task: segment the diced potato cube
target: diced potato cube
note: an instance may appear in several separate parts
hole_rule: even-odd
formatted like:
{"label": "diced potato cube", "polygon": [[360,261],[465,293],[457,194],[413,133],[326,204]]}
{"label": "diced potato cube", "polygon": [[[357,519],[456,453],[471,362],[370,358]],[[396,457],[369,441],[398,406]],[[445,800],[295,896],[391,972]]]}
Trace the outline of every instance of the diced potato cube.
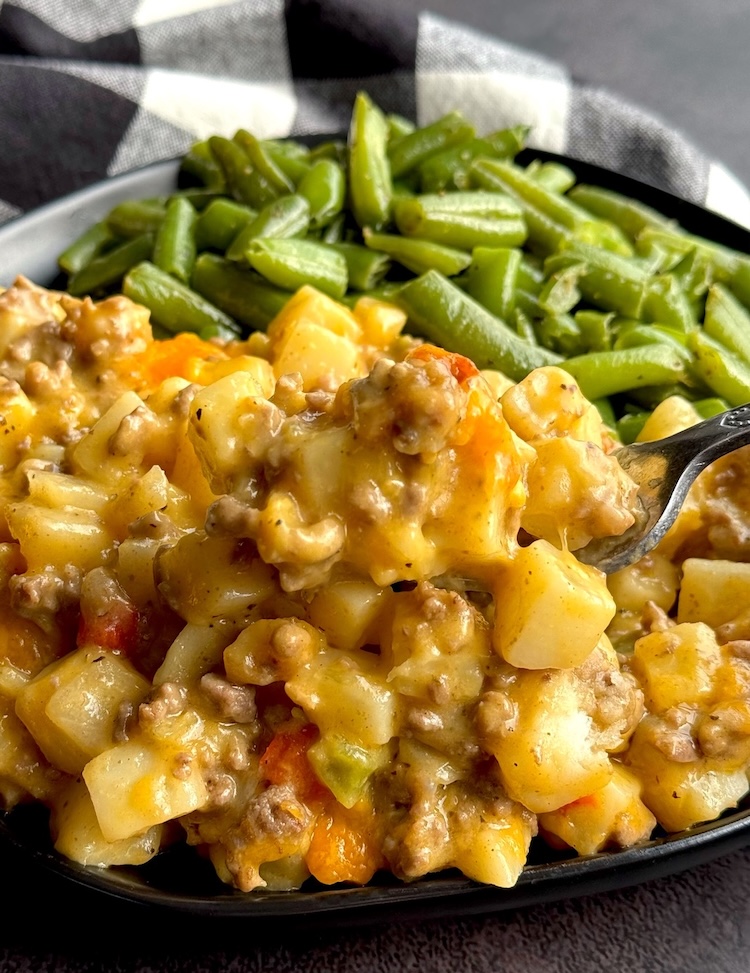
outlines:
{"label": "diced potato cube", "polygon": [[71,507],[90,510],[101,514],[110,499],[106,489],[81,477],[44,470],[32,470],[28,470],[27,477],[29,498],[32,502],[52,508]]}
{"label": "diced potato cube", "polygon": [[732,620],[750,605],[750,564],[718,559],[687,558],[682,564],[683,574],[678,605],[678,622],[703,622],[715,629]]}
{"label": "diced potato cube", "polygon": [[137,835],[115,841],[107,841],[103,835],[89,793],[83,781],[76,780],[57,798],[53,806],[51,826],[55,840],[54,848],[68,858],[85,866],[104,867],[120,865],[142,865],[158,854],[162,839],[163,825],[156,825]]}
{"label": "diced potato cube", "polygon": [[198,625],[208,625],[216,617],[240,616],[277,590],[273,570],[258,557],[247,560],[235,558],[236,541],[232,538],[207,536],[202,531],[187,534],[160,556],[159,565],[162,579],[158,587],[170,604],[186,621]]}
{"label": "diced potato cube", "polygon": [[323,734],[338,734],[365,747],[375,747],[386,743],[395,735],[397,709],[395,696],[378,670],[379,660],[363,652],[358,653],[358,657],[331,649],[320,653],[285,686],[287,695],[303,709],[310,720],[317,724]]}
{"label": "diced potato cube", "polygon": [[648,723],[644,720],[636,730],[627,755],[627,763],[643,784],[642,798],[662,827],[671,832],[679,831],[699,823],[716,819],[726,810],[736,806],[748,791],[748,778],[745,769],[724,770],[705,757],[686,762],[675,762],[648,740]]}
{"label": "diced potato cube", "polygon": [[365,295],[359,299],[354,308],[354,315],[363,332],[363,341],[382,349],[387,349],[400,334],[406,322],[407,316],[405,312],[393,305]]}
{"label": "diced potato cube", "polygon": [[499,764],[508,795],[536,813],[553,810],[594,792],[606,784],[612,773],[612,765],[608,754],[597,741],[591,718],[584,710],[576,679],[569,670],[550,670],[543,672],[525,672],[507,691],[517,715],[513,730],[496,743],[490,741],[490,746]]}
{"label": "diced potato cube", "polygon": [[680,568],[660,552],[652,551],[633,565],[620,570],[608,576],[607,583],[619,611],[633,611],[641,613],[647,602],[653,602],[665,611],[669,611],[674,604],[680,584]]}
{"label": "diced potato cube", "polygon": [[653,712],[659,713],[680,704],[699,705],[708,701],[714,693],[715,676],[722,662],[722,655],[713,631],[704,623],[681,623],[663,632],[656,631],[636,640],[631,666],[643,689],[647,707]]}
{"label": "diced potato cube", "polygon": [[84,572],[103,564],[113,544],[113,537],[99,516],[92,510],[71,507],[56,509],[51,509],[26,501],[10,505],[6,510],[9,526],[13,537],[19,541],[21,552],[31,573],[43,571],[45,567],[52,566],[61,570],[73,563]]}
{"label": "diced potato cube", "polygon": [[155,556],[162,547],[162,542],[156,538],[140,537],[128,537],[117,547],[117,577],[121,585],[133,602],[140,607],[157,603],[158,597],[154,572]]}
{"label": "diced potato cube", "polygon": [[514,886],[525,864],[533,832],[531,817],[519,808],[502,816],[484,813],[480,816],[467,816],[466,822],[460,822],[457,833],[454,837],[454,852],[452,864],[468,877],[476,881],[502,888],[509,888]]}
{"label": "diced potato cube", "polygon": [[273,368],[267,360],[253,355],[240,355],[222,360],[195,360],[195,381],[203,385],[208,385],[234,372],[240,371],[248,373],[256,382],[262,395],[268,399],[272,396],[275,386],[275,378]]}
{"label": "diced potato cube", "polygon": [[313,287],[306,285],[299,289],[289,300],[273,321],[268,325],[267,333],[272,342],[276,342],[285,337],[289,327],[301,322],[314,323],[336,335],[346,338],[353,342],[360,342],[362,334],[362,329],[357,319],[347,306],[335,300]]}
{"label": "diced potato cube", "polygon": [[145,743],[136,739],[118,745],[93,758],[84,768],[83,773],[103,836],[108,841],[113,842],[140,834],[156,825],[192,812],[204,806],[209,798],[196,758],[188,753]]}
{"label": "diced potato cube", "polygon": [[583,395],[572,376],[558,366],[545,366],[534,370],[521,381],[511,387],[501,398],[503,414],[513,430],[520,438],[528,442],[543,438],[566,435],[582,441],[602,446],[604,425],[597,410]]}
{"label": "diced potato cube", "polygon": [[377,627],[378,621],[391,602],[391,589],[381,587],[369,581],[342,581],[330,583],[318,590],[309,607],[309,616],[312,623],[323,631],[329,644],[334,647],[346,650],[359,648],[368,642],[379,642]]}
{"label": "diced potato cube", "polygon": [[91,758],[112,746],[114,730],[120,707],[128,703],[135,705],[143,699],[151,686],[121,655],[83,647],[48,666],[21,690],[16,701],[16,711],[50,762],[68,773],[78,774]]}
{"label": "diced potato cube", "polygon": [[[16,714],[13,701],[0,694],[0,807],[4,804],[3,797],[8,783],[14,785],[11,789],[17,798],[27,793],[39,800],[48,800],[56,788],[56,773],[49,767],[36,742],[25,725]],[[12,802],[8,801],[5,806],[9,806]]]}
{"label": "diced potato cube", "polygon": [[184,627],[168,649],[163,661],[153,677],[153,684],[158,686],[166,682],[186,684],[196,683],[201,676],[215,668],[221,663],[223,651],[228,637],[221,627],[189,624]]}
{"label": "diced potato cube", "polygon": [[203,473],[212,491],[217,494],[231,492],[233,479],[238,471],[245,470],[256,454],[261,455],[272,432],[281,422],[281,414],[262,394],[261,386],[249,372],[236,370],[201,390],[192,401],[188,432],[190,441],[200,461]]}
{"label": "diced potato cube", "polygon": [[700,421],[700,416],[692,403],[677,394],[665,399],[657,405],[646,421],[637,438],[638,442],[649,442],[664,438],[691,427]]}
{"label": "diced potato cube", "polygon": [[154,465],[143,474],[135,477],[112,499],[111,514],[117,521],[123,531],[130,523],[143,516],[166,508],[168,502],[170,484],[165,472],[160,466]]}
{"label": "diced potato cube", "polygon": [[347,380],[361,376],[364,372],[359,346],[346,337],[340,336],[322,325],[311,321],[303,320],[289,325],[276,345],[273,366],[276,377],[296,372],[302,376],[303,387],[305,391],[319,387],[323,384],[339,385]]}
{"label": "diced potato cube", "polygon": [[496,608],[492,642],[499,654],[514,666],[527,669],[570,668],[581,664],[598,642],[615,613],[615,605],[600,571],[578,562],[570,552],[558,550],[543,539],[521,549],[499,575],[494,590]]}
{"label": "diced potato cube", "polygon": [[613,846],[627,847],[648,839],[656,824],[655,818],[641,799],[641,783],[634,774],[620,765],[614,763],[612,777],[602,788],[554,811],[539,816],[539,823],[542,828],[561,839],[581,855],[589,855]]}

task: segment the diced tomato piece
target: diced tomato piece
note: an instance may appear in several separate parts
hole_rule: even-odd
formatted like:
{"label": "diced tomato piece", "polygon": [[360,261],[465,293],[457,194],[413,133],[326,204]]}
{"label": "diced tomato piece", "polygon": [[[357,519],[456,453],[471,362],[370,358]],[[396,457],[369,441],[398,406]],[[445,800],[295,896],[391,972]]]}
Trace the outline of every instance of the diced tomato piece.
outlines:
{"label": "diced tomato piece", "polygon": [[438,346],[427,343],[419,346],[408,354],[407,360],[415,359],[424,361],[435,360],[443,360],[449,367],[452,375],[461,384],[469,378],[479,374],[479,370],[470,359],[457,353],[448,351]]}
{"label": "diced tomato piece", "polygon": [[77,645],[82,647],[91,645],[129,655],[138,643],[138,612],[133,604],[123,599],[113,598],[107,606],[105,612],[96,615],[83,609],[79,623]]}
{"label": "diced tomato piece", "polygon": [[318,737],[318,729],[314,724],[308,723],[294,728],[280,730],[272,740],[264,752],[260,760],[260,767],[266,779],[273,784],[291,784],[301,799],[307,802],[327,800],[332,794],[317,778],[307,756],[307,751]]}

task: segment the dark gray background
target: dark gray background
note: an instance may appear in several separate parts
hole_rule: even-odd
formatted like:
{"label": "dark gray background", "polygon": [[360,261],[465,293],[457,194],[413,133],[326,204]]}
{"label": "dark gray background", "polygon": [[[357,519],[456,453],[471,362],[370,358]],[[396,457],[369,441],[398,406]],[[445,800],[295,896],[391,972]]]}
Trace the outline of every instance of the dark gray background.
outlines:
{"label": "dark gray background", "polygon": [[708,156],[722,162],[746,183],[750,185],[750,2],[746,0],[427,0],[399,0],[399,6],[415,10],[428,9],[547,55],[565,64],[577,80],[605,87],[657,115],[689,137]]}

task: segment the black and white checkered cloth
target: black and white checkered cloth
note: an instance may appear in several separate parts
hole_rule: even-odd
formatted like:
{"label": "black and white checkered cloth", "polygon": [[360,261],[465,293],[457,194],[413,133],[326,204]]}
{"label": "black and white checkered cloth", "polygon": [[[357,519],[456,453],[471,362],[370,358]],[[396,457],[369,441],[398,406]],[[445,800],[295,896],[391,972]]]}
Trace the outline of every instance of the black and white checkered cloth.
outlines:
{"label": "black and white checkered cloth", "polygon": [[483,132],[522,122],[533,126],[530,145],[598,163],[673,192],[750,225],[750,195],[725,168],[701,155],[687,140],[655,118],[602,90],[575,83],[560,64],[430,13],[404,14],[396,0],[365,4],[362,0],[0,0],[0,223],[45,202],[112,175],[180,154],[196,139],[245,127],[264,138],[345,130],[356,90],[364,87],[382,107],[425,123],[457,107]]}

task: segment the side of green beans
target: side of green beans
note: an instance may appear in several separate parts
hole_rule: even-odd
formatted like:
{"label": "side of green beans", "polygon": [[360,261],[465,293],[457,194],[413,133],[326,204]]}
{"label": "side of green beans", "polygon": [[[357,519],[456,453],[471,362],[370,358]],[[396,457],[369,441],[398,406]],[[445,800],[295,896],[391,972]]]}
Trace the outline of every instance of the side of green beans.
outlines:
{"label": "side of green beans", "polygon": [[181,160],[180,180],[191,185],[160,198],[124,201],[72,243],[58,259],[72,294],[101,296],[119,289],[150,308],[155,328],[170,332],[187,328],[208,337],[231,337],[268,326],[294,290],[307,283],[351,306],[364,294],[397,304],[407,312],[410,330],[517,380],[540,365],[563,364],[597,406],[608,425],[625,440],[634,437],[657,402],[672,394],[686,395],[710,415],[725,404],[750,401],[750,255],[685,231],[679,224],[634,198],[576,181],[572,168],[553,161],[516,162],[530,131],[523,125],[478,135],[471,122],[455,111],[423,126],[384,112],[362,91],[354,101],[347,139],[328,139],[311,148],[293,139],[268,139],[242,128],[230,138],[215,135],[195,143]]}
{"label": "side of green beans", "polygon": [[131,299],[148,307],[155,323],[171,332],[190,331],[202,334],[208,331],[212,334],[237,335],[238,329],[234,320],[188,287],[148,261],[143,261],[131,269],[123,280],[123,293]]}

